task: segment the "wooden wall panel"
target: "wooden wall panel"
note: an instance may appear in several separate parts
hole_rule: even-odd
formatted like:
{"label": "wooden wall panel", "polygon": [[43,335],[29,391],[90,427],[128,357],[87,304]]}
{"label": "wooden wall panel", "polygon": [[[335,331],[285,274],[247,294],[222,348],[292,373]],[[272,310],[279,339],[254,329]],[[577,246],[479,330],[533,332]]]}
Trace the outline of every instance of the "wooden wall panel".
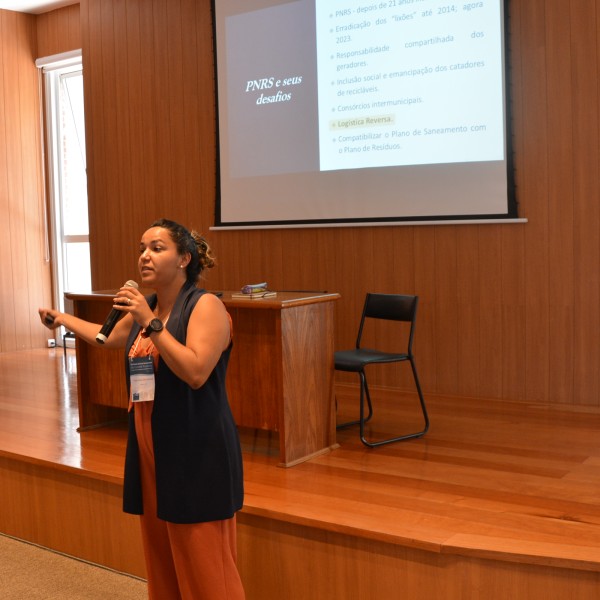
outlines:
{"label": "wooden wall panel", "polygon": [[115,287],[136,274],[136,250],[140,234],[154,220],[163,216],[176,219],[198,229],[207,229],[213,217],[215,178],[214,80],[212,66],[212,44],[210,3],[192,2],[173,3],[164,1],[152,2],[131,1],[120,3],[90,1],[82,3],[84,79],[88,138],[94,141],[88,145],[88,164],[93,165],[88,184],[90,199],[90,238],[92,245],[92,280],[97,287]]}
{"label": "wooden wall panel", "polygon": [[80,10],[79,3],[44,13],[36,16],[37,50],[37,58],[45,57],[81,48]]}
{"label": "wooden wall panel", "polygon": [[457,239],[460,234],[456,226],[442,226],[434,228],[434,249],[435,253],[433,266],[436,286],[435,320],[436,324],[435,341],[437,350],[436,359],[437,390],[444,390],[448,393],[457,389],[458,381],[458,314],[459,310],[458,301],[457,276],[458,272],[457,257]]}
{"label": "wooden wall panel", "polygon": [[[503,333],[501,349],[502,357],[503,397],[521,401],[526,398],[526,381],[527,353],[523,338],[526,325],[526,268],[526,253],[527,227],[502,227],[502,329]],[[522,193],[522,187],[527,185],[526,172],[523,168],[525,141],[522,132],[528,117],[523,111],[523,89],[528,77],[528,64],[523,59],[522,41],[523,21],[522,9],[524,2],[509,2],[507,37],[509,54],[507,58],[508,112],[512,132],[510,143],[514,164],[514,175],[517,200],[520,206],[520,215],[528,215],[527,196]]]}
{"label": "wooden wall panel", "polygon": [[4,352],[39,347],[45,344],[47,334],[38,322],[37,307],[51,302],[50,264],[47,260],[42,182],[38,76],[34,63],[36,55],[35,17],[10,11],[0,10],[0,158],[0,216],[2,220],[5,250],[0,261],[0,351]]}
{"label": "wooden wall panel", "polygon": [[517,342],[525,344],[527,367],[525,374],[526,397],[533,401],[545,401],[548,397],[549,365],[549,297],[548,280],[549,276],[548,235],[548,145],[551,141],[548,135],[547,98],[546,16],[545,3],[536,1],[521,4],[521,64],[524,69],[524,83],[522,91],[522,109],[526,115],[522,130],[514,135],[524,137],[523,154],[516,166],[522,168],[524,177],[520,189],[520,195],[525,196],[529,205],[523,212],[528,219],[525,250],[526,280],[525,301],[526,307],[524,336]]}
{"label": "wooden wall panel", "polygon": [[[342,294],[336,313],[336,349],[352,345],[365,291],[394,291],[417,294],[421,297],[415,350],[425,392],[600,407],[599,349],[600,261],[598,190],[598,45],[600,0],[567,3],[556,0],[509,0],[509,67],[515,174],[520,211],[530,222],[518,225],[335,228],[268,231],[208,232],[214,220],[216,153],[213,54],[210,1],[83,0],[81,6],[87,120],[93,284],[97,289],[115,287],[135,274],[137,238],[157,216],[170,216],[206,233],[216,251],[220,266],[207,275],[206,286],[215,289],[239,288],[243,283],[265,280],[275,289],[324,289]],[[411,383],[400,371],[377,372],[373,382],[402,389]],[[384,344],[393,341],[384,328],[381,332]],[[338,374],[338,381],[354,381],[349,374]]]}
{"label": "wooden wall panel", "polygon": [[[273,288],[288,289],[325,289],[342,293],[336,316],[336,348],[351,346],[366,290],[414,292],[421,296],[416,346],[419,367],[426,392],[600,406],[599,348],[600,260],[598,189],[598,0],[585,0],[574,6],[557,1],[509,1],[510,76],[513,140],[518,197],[527,225],[323,229],[208,233],[221,264],[207,276],[207,287],[233,289],[248,281],[267,279]],[[29,315],[49,291],[49,266],[45,263],[38,149],[37,82],[31,59],[84,46],[93,275],[95,287],[115,287],[135,273],[137,236],[157,216],[171,216],[207,233],[213,221],[216,159],[213,54],[209,0],[104,2],[90,0],[36,17],[1,11],[0,108],[5,117],[0,123],[0,209],[13,239],[22,240],[22,250],[0,264],[0,350],[44,344],[46,334]],[[404,387],[410,383],[400,372],[377,372],[374,380],[383,385]],[[25,311],[18,306],[23,295],[29,299]]]}
{"label": "wooden wall panel", "polygon": [[573,398],[573,302],[573,192],[572,188],[574,147],[572,142],[573,118],[571,95],[561,93],[565,83],[571,80],[571,39],[564,35],[565,28],[570,25],[570,9],[568,3],[554,3],[547,6],[547,62],[553,66],[547,70],[548,123],[553,123],[552,139],[563,140],[560,144],[548,143],[548,164],[557,166],[548,172],[548,250],[549,272],[548,291],[549,307],[553,326],[549,329],[548,340],[550,348],[560,348],[559,352],[549,352],[549,372],[548,391],[550,400],[571,402]]}
{"label": "wooden wall panel", "polygon": [[[435,227],[417,227],[414,231],[414,264],[415,280],[413,293],[419,295],[418,319],[415,343],[415,356],[417,361],[422,389],[427,390],[438,390],[437,364],[438,357],[441,353],[436,337],[439,323],[435,310],[437,305],[436,288],[436,273],[434,268],[436,252],[435,243]],[[342,305],[342,301],[337,304]]]}
{"label": "wooden wall panel", "polygon": [[574,286],[572,302],[573,320],[573,354],[574,404],[599,406],[600,388],[600,345],[597,340],[600,328],[600,209],[598,198],[600,185],[599,166],[600,154],[598,144],[600,122],[598,113],[600,100],[597,86],[599,66],[598,43],[600,28],[600,3],[596,0],[585,0],[571,6],[571,31],[572,77],[564,92],[572,95],[573,117],[573,220],[574,232],[572,269]]}
{"label": "wooden wall panel", "polygon": [[479,376],[480,336],[481,308],[479,284],[481,273],[481,267],[478,253],[473,252],[473,247],[478,247],[480,232],[480,227],[474,226],[469,228],[462,230],[456,239],[456,259],[457,263],[456,278],[456,297],[457,306],[456,327],[457,347],[456,354],[457,374],[456,393],[462,396],[479,397],[481,383]]}
{"label": "wooden wall panel", "polygon": [[[526,277],[525,272],[525,227],[502,227],[501,243],[502,269],[501,296],[498,300],[501,304],[502,315],[501,344],[498,350],[501,355],[496,358],[501,365],[502,383],[502,397],[517,400],[522,400],[526,398],[525,388],[526,376],[527,356],[525,346],[522,342],[522,337],[525,330],[526,317],[525,302]],[[482,343],[488,344],[487,340],[482,338]]]}

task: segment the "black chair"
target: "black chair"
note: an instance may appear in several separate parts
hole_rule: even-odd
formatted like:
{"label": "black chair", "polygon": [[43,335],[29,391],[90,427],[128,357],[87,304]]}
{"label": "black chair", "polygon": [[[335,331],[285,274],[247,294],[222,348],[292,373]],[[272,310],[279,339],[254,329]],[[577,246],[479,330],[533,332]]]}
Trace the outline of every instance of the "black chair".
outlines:
{"label": "black chair", "polygon": [[[338,425],[338,429],[352,425],[360,424],[360,439],[366,446],[374,447],[389,443],[423,436],[429,430],[429,419],[419,380],[412,350],[418,300],[418,296],[367,293],[359,328],[355,348],[351,350],[336,351],[334,356],[335,370],[358,373],[360,378],[360,415],[358,420],[346,422]],[[366,377],[365,370],[367,365],[379,363],[394,363],[403,361],[410,362],[424,420],[424,428],[420,431],[378,441],[368,441],[365,436],[365,425],[373,415],[373,409]],[[365,348],[361,347],[363,332],[367,319],[380,319],[410,323],[410,330],[408,334],[408,345],[405,353],[395,353]],[[365,419],[364,402],[366,398],[368,406],[368,415]]]}

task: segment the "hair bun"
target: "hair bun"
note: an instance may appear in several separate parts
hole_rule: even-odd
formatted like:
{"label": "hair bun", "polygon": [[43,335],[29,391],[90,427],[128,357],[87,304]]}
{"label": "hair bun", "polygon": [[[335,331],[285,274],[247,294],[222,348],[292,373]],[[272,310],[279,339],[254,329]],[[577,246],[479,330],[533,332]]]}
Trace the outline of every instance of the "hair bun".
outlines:
{"label": "hair bun", "polygon": [[207,241],[199,232],[192,230],[190,233],[196,245],[198,251],[199,259],[203,269],[206,268],[213,268],[215,265],[215,259],[211,249]]}

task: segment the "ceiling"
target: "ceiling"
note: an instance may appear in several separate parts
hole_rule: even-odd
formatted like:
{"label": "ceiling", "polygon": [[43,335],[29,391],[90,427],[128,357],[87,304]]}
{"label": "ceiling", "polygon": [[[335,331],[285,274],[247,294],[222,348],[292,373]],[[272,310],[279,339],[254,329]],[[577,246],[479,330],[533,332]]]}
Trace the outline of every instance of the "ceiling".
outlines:
{"label": "ceiling", "polygon": [[37,14],[43,13],[60,7],[78,3],[78,0],[40,0],[36,1],[32,0],[0,0],[0,9]]}

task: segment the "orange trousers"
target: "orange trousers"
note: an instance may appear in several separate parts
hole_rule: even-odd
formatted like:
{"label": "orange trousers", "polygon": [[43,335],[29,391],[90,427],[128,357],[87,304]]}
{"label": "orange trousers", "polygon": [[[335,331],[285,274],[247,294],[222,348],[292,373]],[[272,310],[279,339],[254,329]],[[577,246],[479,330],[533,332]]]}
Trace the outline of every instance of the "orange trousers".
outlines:
{"label": "orange trousers", "polygon": [[139,443],[144,509],[144,514],[140,517],[144,552],[148,578],[149,600],[243,600],[245,595],[236,564],[236,519],[190,524],[178,524],[167,522],[156,517],[156,487],[153,448],[150,421],[153,402],[137,404],[135,409],[136,431]]}

